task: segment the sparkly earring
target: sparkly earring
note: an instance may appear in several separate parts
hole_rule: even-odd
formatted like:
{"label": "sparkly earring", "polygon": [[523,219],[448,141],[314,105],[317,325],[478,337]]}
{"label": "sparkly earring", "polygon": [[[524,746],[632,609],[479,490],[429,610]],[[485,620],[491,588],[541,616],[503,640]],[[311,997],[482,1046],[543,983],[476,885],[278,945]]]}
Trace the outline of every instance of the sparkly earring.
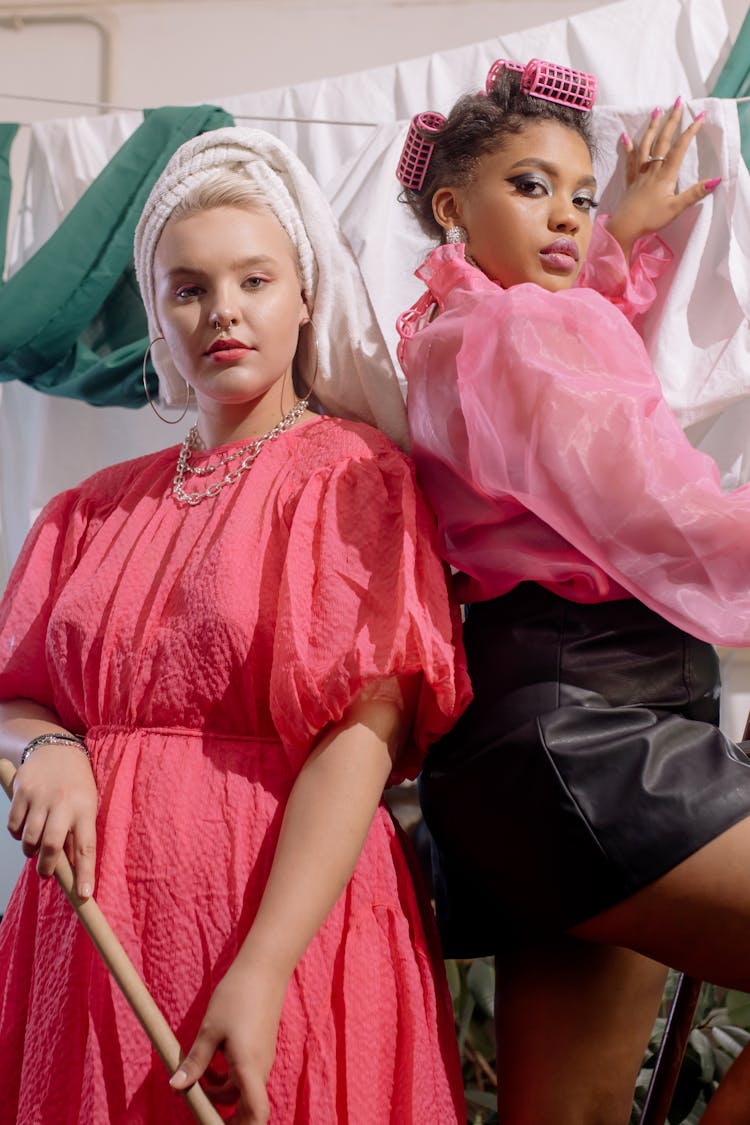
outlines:
{"label": "sparkly earring", "polygon": [[444,230],[444,242],[448,244],[468,243],[468,232],[462,227],[457,225],[453,225]]}
{"label": "sparkly earring", "polygon": [[190,402],[190,385],[185,380],[186,392],[186,398],[184,408],[179,416],[174,419],[170,419],[161,414],[155,405],[149,393],[147,379],[146,367],[152,347],[157,342],[165,339],[162,335],[149,342],[143,361],[142,370],[142,378],[146,399],[151,408],[160,420],[165,423],[170,425],[179,423],[185,416],[188,410]]}

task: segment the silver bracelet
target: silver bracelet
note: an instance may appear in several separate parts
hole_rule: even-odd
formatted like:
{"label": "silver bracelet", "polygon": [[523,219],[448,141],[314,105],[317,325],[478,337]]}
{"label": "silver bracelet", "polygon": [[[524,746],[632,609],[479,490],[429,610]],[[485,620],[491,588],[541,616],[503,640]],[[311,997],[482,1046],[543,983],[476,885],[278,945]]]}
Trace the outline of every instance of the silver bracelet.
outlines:
{"label": "silver bracelet", "polygon": [[29,741],[23,749],[20,760],[20,767],[24,764],[33,751],[40,746],[54,744],[71,744],[77,746],[86,757],[90,760],[89,752],[83,739],[77,736],[61,732],[59,733],[48,733],[37,736]]}

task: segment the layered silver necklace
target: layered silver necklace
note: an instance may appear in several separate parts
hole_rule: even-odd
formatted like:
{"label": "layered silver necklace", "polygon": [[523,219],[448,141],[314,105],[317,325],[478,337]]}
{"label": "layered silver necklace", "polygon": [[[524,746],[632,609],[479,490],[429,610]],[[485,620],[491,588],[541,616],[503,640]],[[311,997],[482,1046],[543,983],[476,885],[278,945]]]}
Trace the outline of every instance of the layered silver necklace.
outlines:
{"label": "layered silver necklace", "polygon": [[[216,462],[201,466],[191,465],[193,452],[204,448],[197,426],[191,427],[182,444],[172,485],[172,492],[178,502],[194,506],[203,500],[218,495],[224,487],[235,483],[243,473],[251,468],[264,445],[273,440],[292,427],[308,408],[309,397],[297,401],[272,429],[235,451],[225,454]],[[227,471],[222,478],[210,484],[204,490],[188,492],[184,486],[187,477],[208,477],[224,466],[239,460],[235,467]]]}

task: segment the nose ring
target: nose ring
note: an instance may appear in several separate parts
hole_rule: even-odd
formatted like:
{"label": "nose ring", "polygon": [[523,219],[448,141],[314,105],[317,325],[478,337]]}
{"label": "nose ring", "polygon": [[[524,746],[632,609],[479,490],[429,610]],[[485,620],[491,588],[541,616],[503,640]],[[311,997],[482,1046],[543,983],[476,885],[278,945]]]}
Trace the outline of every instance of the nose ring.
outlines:
{"label": "nose ring", "polygon": [[224,317],[218,312],[211,315],[210,320],[214,328],[217,333],[226,331],[236,322],[234,317],[231,314],[225,317]]}

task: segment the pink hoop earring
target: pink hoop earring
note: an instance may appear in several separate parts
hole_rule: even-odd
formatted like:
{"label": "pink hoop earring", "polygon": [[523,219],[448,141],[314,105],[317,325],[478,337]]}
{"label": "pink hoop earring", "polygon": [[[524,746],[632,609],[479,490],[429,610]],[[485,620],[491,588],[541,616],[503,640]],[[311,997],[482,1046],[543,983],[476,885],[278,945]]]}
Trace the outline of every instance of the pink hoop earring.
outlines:
{"label": "pink hoop earring", "polygon": [[150,340],[144,356],[142,368],[142,378],[146,399],[151,408],[160,420],[166,424],[177,424],[182,421],[188,410],[190,402],[190,387],[185,379],[186,393],[186,399],[184,408],[179,416],[174,419],[167,418],[158,411],[149,393],[146,369],[149,356],[153,345],[157,342],[166,338],[162,336],[158,336],[151,341]]}

